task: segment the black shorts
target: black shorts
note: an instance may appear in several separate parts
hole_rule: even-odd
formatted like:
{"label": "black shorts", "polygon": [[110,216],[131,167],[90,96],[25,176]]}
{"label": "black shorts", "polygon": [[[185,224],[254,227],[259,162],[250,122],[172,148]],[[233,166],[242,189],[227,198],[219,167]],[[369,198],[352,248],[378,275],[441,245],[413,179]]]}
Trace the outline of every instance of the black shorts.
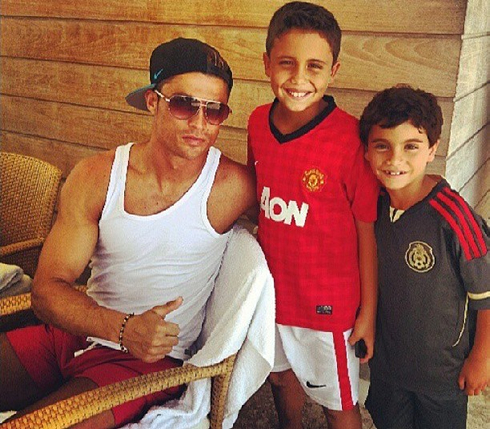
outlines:
{"label": "black shorts", "polygon": [[369,392],[365,405],[369,412],[377,429],[466,429],[467,409],[468,397],[464,394],[457,394],[447,397],[430,396],[400,388],[384,381],[371,377]]}

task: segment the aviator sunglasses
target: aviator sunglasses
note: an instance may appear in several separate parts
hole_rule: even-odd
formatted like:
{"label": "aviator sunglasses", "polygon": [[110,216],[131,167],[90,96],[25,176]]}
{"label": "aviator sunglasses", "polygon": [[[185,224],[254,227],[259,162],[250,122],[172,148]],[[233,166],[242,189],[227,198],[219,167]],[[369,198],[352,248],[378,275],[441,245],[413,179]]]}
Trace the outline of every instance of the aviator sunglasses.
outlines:
{"label": "aviator sunglasses", "polygon": [[216,101],[207,100],[185,95],[174,95],[170,97],[166,97],[154,88],[154,92],[168,103],[170,113],[176,118],[182,120],[186,120],[197,114],[202,106],[204,107],[204,114],[207,121],[208,122],[213,125],[219,125],[224,121],[225,121],[231,112],[231,110],[227,104]]}

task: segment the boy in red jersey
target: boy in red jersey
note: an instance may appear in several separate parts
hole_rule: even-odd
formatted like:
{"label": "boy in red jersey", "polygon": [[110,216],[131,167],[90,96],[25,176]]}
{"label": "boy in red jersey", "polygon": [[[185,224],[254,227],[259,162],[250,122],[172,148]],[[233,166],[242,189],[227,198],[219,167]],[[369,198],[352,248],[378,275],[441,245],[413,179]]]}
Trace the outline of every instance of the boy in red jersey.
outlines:
{"label": "boy in red jersey", "polygon": [[366,156],[374,172],[386,190],[380,197],[375,228],[379,261],[379,298],[374,358],[370,361],[371,383],[366,405],[378,429],[396,428],[411,429],[466,429],[467,395],[479,394],[490,381],[490,264],[488,228],[484,220],[476,214],[457,192],[451,189],[444,179],[426,174],[426,165],[434,160],[443,123],[441,110],[432,94],[405,86],[399,86],[379,92],[365,109],[360,122],[361,139],[367,148]]}
{"label": "boy in red jersey", "polygon": [[366,362],[373,354],[376,301],[376,253],[373,223],[376,218],[377,182],[364,158],[364,150],[358,136],[358,120],[336,107],[333,97],[324,94],[339,69],[338,55],[340,48],[341,31],[333,15],[322,7],[306,2],[291,2],[278,9],[270,22],[264,56],[265,70],[276,98],[274,103],[258,107],[249,119],[249,165],[256,170],[257,192],[260,203],[258,238],[267,258],[275,282],[277,310],[276,363],[270,378],[281,428],[301,428],[301,412],[306,394],[323,406],[330,428],[361,429],[361,421],[357,403],[359,362],[354,353],[354,344],[362,338],[367,346]]}

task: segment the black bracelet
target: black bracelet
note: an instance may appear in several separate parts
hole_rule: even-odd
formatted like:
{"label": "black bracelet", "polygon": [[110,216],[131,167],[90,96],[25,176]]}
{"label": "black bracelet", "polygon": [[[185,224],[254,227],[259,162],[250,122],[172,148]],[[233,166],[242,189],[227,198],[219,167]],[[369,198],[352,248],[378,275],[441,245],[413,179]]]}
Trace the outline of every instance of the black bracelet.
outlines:
{"label": "black bracelet", "polygon": [[123,336],[126,325],[129,319],[134,316],[134,313],[129,313],[131,314],[127,314],[124,318],[119,332],[119,342],[120,350],[125,353],[129,353],[129,351],[123,344]]}

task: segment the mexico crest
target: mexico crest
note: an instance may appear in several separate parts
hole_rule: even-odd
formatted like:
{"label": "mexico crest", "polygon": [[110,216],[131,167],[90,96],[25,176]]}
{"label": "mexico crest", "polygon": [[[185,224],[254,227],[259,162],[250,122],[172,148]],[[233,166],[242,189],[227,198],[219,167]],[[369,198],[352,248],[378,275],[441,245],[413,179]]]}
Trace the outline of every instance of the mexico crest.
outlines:
{"label": "mexico crest", "polygon": [[416,242],[411,242],[405,254],[405,259],[408,266],[413,270],[417,272],[422,273],[426,272],[430,270],[434,267],[435,263],[435,258],[433,253],[433,249],[426,243],[419,241],[414,241]]}
{"label": "mexico crest", "polygon": [[317,168],[313,168],[304,172],[302,179],[302,182],[306,189],[311,192],[316,192],[320,191],[323,187],[326,179],[325,175],[322,171]]}

